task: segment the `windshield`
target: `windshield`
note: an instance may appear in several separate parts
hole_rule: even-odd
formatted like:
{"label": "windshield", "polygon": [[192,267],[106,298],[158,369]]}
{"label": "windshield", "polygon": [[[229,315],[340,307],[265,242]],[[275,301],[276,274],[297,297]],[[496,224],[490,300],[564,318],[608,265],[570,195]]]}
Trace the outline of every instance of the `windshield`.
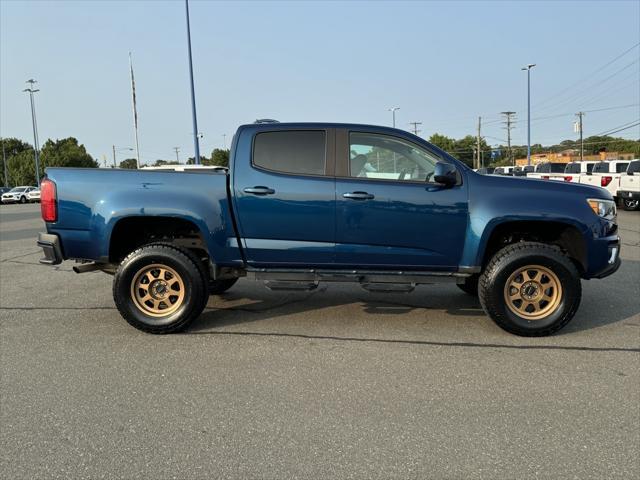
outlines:
{"label": "windshield", "polygon": [[10,192],[15,193],[23,192],[27,189],[24,187],[14,187],[14,188],[10,190]]}

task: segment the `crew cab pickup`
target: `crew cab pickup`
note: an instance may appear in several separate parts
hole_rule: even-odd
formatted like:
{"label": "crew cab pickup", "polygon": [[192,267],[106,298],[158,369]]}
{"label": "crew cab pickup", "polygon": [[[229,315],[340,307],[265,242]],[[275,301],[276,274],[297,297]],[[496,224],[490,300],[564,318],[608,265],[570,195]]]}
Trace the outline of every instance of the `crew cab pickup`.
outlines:
{"label": "crew cab pickup", "polygon": [[587,161],[574,161],[576,162],[571,162],[566,165],[564,173],[564,181],[576,183],[580,183],[580,179],[582,175],[591,175],[594,166],[597,162]]}
{"label": "crew cab pickup", "polygon": [[619,188],[617,193],[617,197],[625,210],[636,210],[640,209],[640,160],[632,160],[629,164],[625,173],[620,176],[619,183]]}
{"label": "crew cab pickup", "polygon": [[580,175],[580,183],[590,185],[598,186],[607,190],[616,200],[621,175],[625,172],[629,164],[629,161],[601,161],[596,163],[593,167],[591,175]]}
{"label": "crew cab pickup", "polygon": [[44,250],[43,264],[57,264],[67,259],[76,259],[75,272],[98,270],[114,275],[112,296],[121,315],[135,328],[157,334],[180,331],[201,314],[210,294],[222,294],[242,276],[262,281],[271,289],[315,289],[319,282],[355,282],[371,292],[409,292],[418,284],[453,282],[465,292],[478,296],[485,311],[501,328],[518,335],[539,336],[555,333],[572,319],[581,301],[581,279],[603,278],[615,272],[620,264],[615,205],[609,192],[596,187],[479,174],[435,146],[407,132],[378,126],[316,123],[259,123],[240,126],[232,141],[229,171],[173,171],[48,168],[41,189],[41,209],[47,232],[39,234],[38,245]]}

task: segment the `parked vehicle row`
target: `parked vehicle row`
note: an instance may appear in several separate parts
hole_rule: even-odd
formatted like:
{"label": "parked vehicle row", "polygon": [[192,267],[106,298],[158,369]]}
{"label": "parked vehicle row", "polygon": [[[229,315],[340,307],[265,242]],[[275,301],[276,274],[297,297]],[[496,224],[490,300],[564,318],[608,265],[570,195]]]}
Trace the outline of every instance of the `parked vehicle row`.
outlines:
{"label": "parked vehicle row", "polygon": [[3,187],[1,202],[6,204],[11,203],[39,202],[40,196],[40,191],[37,187],[31,186],[19,186],[10,189],[7,187]]}
{"label": "parked vehicle row", "polygon": [[488,175],[501,175],[524,176],[529,179],[537,179],[585,184],[606,189],[625,210],[638,210],[640,206],[640,160],[625,161],[620,160],[592,162],[594,161],[564,163],[556,162],[542,163],[535,166],[513,167],[499,167],[495,168],[489,167],[478,169],[477,173]]}

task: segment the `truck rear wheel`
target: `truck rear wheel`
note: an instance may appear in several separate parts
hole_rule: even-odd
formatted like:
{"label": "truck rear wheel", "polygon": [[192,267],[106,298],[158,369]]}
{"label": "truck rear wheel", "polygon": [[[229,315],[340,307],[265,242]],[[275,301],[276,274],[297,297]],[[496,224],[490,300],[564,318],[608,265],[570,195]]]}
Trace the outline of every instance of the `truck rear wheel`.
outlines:
{"label": "truck rear wheel", "polygon": [[205,270],[196,256],[187,250],[167,244],[150,244],[135,250],[122,261],[115,275],[113,286],[113,295],[118,310],[128,323],[138,329],[149,333],[162,334],[177,332],[187,327],[189,323],[199,316],[208,301],[208,280]]}
{"label": "truck rear wheel", "polygon": [[581,298],[581,289],[580,276],[573,262],[555,246],[532,242],[522,242],[504,248],[495,254],[481,276],[479,283],[479,296],[482,307],[498,326],[511,333],[522,336],[544,336],[549,335],[563,328],[574,316],[579,306]]}

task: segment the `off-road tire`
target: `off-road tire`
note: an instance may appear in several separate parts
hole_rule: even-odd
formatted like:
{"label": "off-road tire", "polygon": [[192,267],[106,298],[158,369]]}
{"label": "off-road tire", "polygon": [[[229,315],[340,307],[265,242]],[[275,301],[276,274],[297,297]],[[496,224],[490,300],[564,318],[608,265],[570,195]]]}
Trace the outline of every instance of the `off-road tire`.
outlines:
{"label": "off-road tire", "polygon": [[[170,244],[154,243],[137,249],[126,257],[120,264],[114,277],[113,286],[113,297],[119,312],[128,323],[134,327],[145,332],[155,334],[163,334],[179,332],[184,329],[201,314],[208,300],[208,276],[202,261],[191,251]],[[132,283],[139,272],[147,266],[156,264],[165,265],[178,273],[184,285],[184,299],[176,311],[164,317],[154,317],[145,313],[136,305],[132,293]]]}
{"label": "off-road tire", "polygon": [[209,295],[218,295],[223,293],[230,289],[238,280],[238,278],[230,278],[232,279],[209,280]]}
{"label": "off-road tire", "polygon": [[625,211],[634,211],[640,209],[640,203],[638,200],[634,200],[622,199],[622,206]]}
{"label": "off-road tire", "polygon": [[478,295],[479,275],[473,275],[467,278],[466,278],[464,283],[460,284],[456,284],[458,288],[459,288],[463,291],[469,295],[477,297]]}
{"label": "off-road tire", "polygon": [[[557,246],[534,242],[522,242],[505,247],[496,253],[480,276],[479,285],[479,298],[484,311],[503,329],[518,336],[535,337],[551,335],[565,326],[574,316],[580,304],[581,298],[581,289],[580,274],[571,260]],[[510,276],[518,269],[528,265],[539,265],[548,269],[557,276],[562,288],[562,294],[557,307],[545,317],[538,320],[528,320],[510,310],[505,299],[505,285]]]}

